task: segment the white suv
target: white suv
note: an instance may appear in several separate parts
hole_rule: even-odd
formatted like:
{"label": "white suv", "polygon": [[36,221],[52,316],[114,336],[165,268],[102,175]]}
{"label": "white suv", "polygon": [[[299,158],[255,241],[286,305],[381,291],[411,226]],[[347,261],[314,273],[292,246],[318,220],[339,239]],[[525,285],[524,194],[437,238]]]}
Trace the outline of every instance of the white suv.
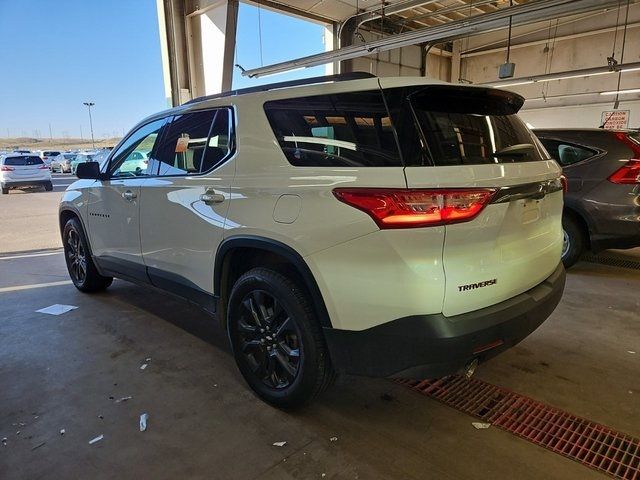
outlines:
{"label": "white suv", "polygon": [[[70,276],[78,289],[89,292],[106,288],[115,277],[146,283],[194,302],[216,315],[228,334],[239,369],[253,390],[264,400],[282,407],[303,404],[325,388],[337,372],[373,376],[435,377],[470,368],[523,340],[551,314],[563,294],[565,275],[561,262],[563,194],[560,169],[516,114],[524,99],[513,93],[492,89],[445,84],[421,78],[372,78],[362,73],[278,84],[203,98],[147,118],[132,130],[112,152],[107,162],[79,164],[77,174],[81,179],[69,187],[60,204],[60,224]],[[145,168],[126,168],[138,151],[146,154]]]}
{"label": "white suv", "polygon": [[2,194],[9,194],[9,189],[30,186],[43,186],[47,192],[53,190],[53,185],[51,179],[51,173],[49,168],[39,156],[32,154],[14,154],[0,155],[0,186]]}

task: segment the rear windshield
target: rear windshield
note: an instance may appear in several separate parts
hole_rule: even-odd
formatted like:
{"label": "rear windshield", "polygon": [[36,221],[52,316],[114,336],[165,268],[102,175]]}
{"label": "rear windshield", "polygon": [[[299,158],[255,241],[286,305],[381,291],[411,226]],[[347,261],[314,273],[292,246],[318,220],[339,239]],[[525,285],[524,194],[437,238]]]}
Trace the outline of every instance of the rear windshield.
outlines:
{"label": "rear windshield", "polygon": [[442,166],[511,163],[545,160],[549,158],[541,144],[516,114],[525,100],[518,95],[500,90],[436,85],[432,86],[413,86],[389,89],[377,90],[279,100],[265,103],[265,112],[278,141],[288,161],[294,166]]}
{"label": "rear windshield", "polygon": [[73,154],[65,154],[63,155],[65,159],[72,160],[77,156]]}
{"label": "rear windshield", "polygon": [[4,164],[10,166],[27,166],[43,164],[43,162],[41,158],[37,156],[22,156],[18,157],[9,157],[4,160]]}
{"label": "rear windshield", "polygon": [[535,161],[547,159],[547,155],[537,139],[516,114],[524,100],[517,95],[493,89],[465,88],[446,86],[432,86],[424,87],[414,86],[387,90],[385,93],[394,123],[397,127],[407,165],[431,165],[440,166],[508,163]]}
{"label": "rear windshield", "polygon": [[46,151],[42,154],[45,156],[56,156],[60,154],[60,152],[56,151]]}

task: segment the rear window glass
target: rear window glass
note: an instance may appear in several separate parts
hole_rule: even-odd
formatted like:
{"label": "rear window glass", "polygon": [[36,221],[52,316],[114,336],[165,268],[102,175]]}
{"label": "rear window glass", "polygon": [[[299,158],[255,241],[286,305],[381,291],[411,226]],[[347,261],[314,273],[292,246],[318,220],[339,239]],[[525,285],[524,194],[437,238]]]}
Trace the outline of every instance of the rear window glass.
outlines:
{"label": "rear window glass", "polygon": [[413,86],[386,90],[385,93],[407,165],[429,165],[442,166],[508,163],[544,160],[548,157],[537,140],[515,113],[522,104],[522,97],[493,89],[476,89],[445,86]]}
{"label": "rear window glass", "polygon": [[72,160],[77,156],[73,154],[65,154],[63,155],[65,159]]}
{"label": "rear window glass", "polygon": [[60,154],[60,152],[56,151],[46,151],[42,154],[45,156],[56,156]]}
{"label": "rear window glass", "polygon": [[389,115],[380,91],[364,91],[272,101],[265,103],[264,108],[268,119],[280,146],[288,161],[295,166],[362,167],[402,166],[401,160]]}
{"label": "rear window glass", "polygon": [[9,157],[5,159],[4,164],[10,166],[27,166],[43,164],[42,158],[35,156],[22,156],[20,157]]}

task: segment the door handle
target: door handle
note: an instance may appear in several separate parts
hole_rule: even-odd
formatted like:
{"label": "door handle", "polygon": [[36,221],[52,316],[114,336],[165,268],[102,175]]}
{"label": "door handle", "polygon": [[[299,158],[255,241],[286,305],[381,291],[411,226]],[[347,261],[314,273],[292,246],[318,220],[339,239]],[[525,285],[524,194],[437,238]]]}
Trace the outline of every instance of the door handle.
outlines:
{"label": "door handle", "polygon": [[209,205],[223,203],[225,199],[224,195],[220,194],[213,193],[213,191],[207,191],[207,192],[201,195],[200,194],[200,198],[205,204]]}
{"label": "door handle", "polygon": [[136,197],[137,199],[137,194],[129,190],[126,191],[122,193],[122,195],[123,198],[128,201],[133,201]]}

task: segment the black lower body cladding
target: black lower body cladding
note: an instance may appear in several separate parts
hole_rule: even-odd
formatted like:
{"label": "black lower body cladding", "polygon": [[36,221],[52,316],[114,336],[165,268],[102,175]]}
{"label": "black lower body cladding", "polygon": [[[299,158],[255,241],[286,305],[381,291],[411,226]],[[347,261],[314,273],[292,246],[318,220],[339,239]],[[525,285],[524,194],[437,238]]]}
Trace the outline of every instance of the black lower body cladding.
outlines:
{"label": "black lower body cladding", "polygon": [[565,279],[564,267],[560,264],[548,278],[528,291],[495,305],[453,317],[446,317],[441,314],[404,317],[361,331],[354,331],[325,328],[324,332],[334,368],[339,372],[358,375],[382,377],[435,378],[458,372],[475,359],[482,362],[515,345],[529,335],[549,317],[558,304],[564,291]]}

